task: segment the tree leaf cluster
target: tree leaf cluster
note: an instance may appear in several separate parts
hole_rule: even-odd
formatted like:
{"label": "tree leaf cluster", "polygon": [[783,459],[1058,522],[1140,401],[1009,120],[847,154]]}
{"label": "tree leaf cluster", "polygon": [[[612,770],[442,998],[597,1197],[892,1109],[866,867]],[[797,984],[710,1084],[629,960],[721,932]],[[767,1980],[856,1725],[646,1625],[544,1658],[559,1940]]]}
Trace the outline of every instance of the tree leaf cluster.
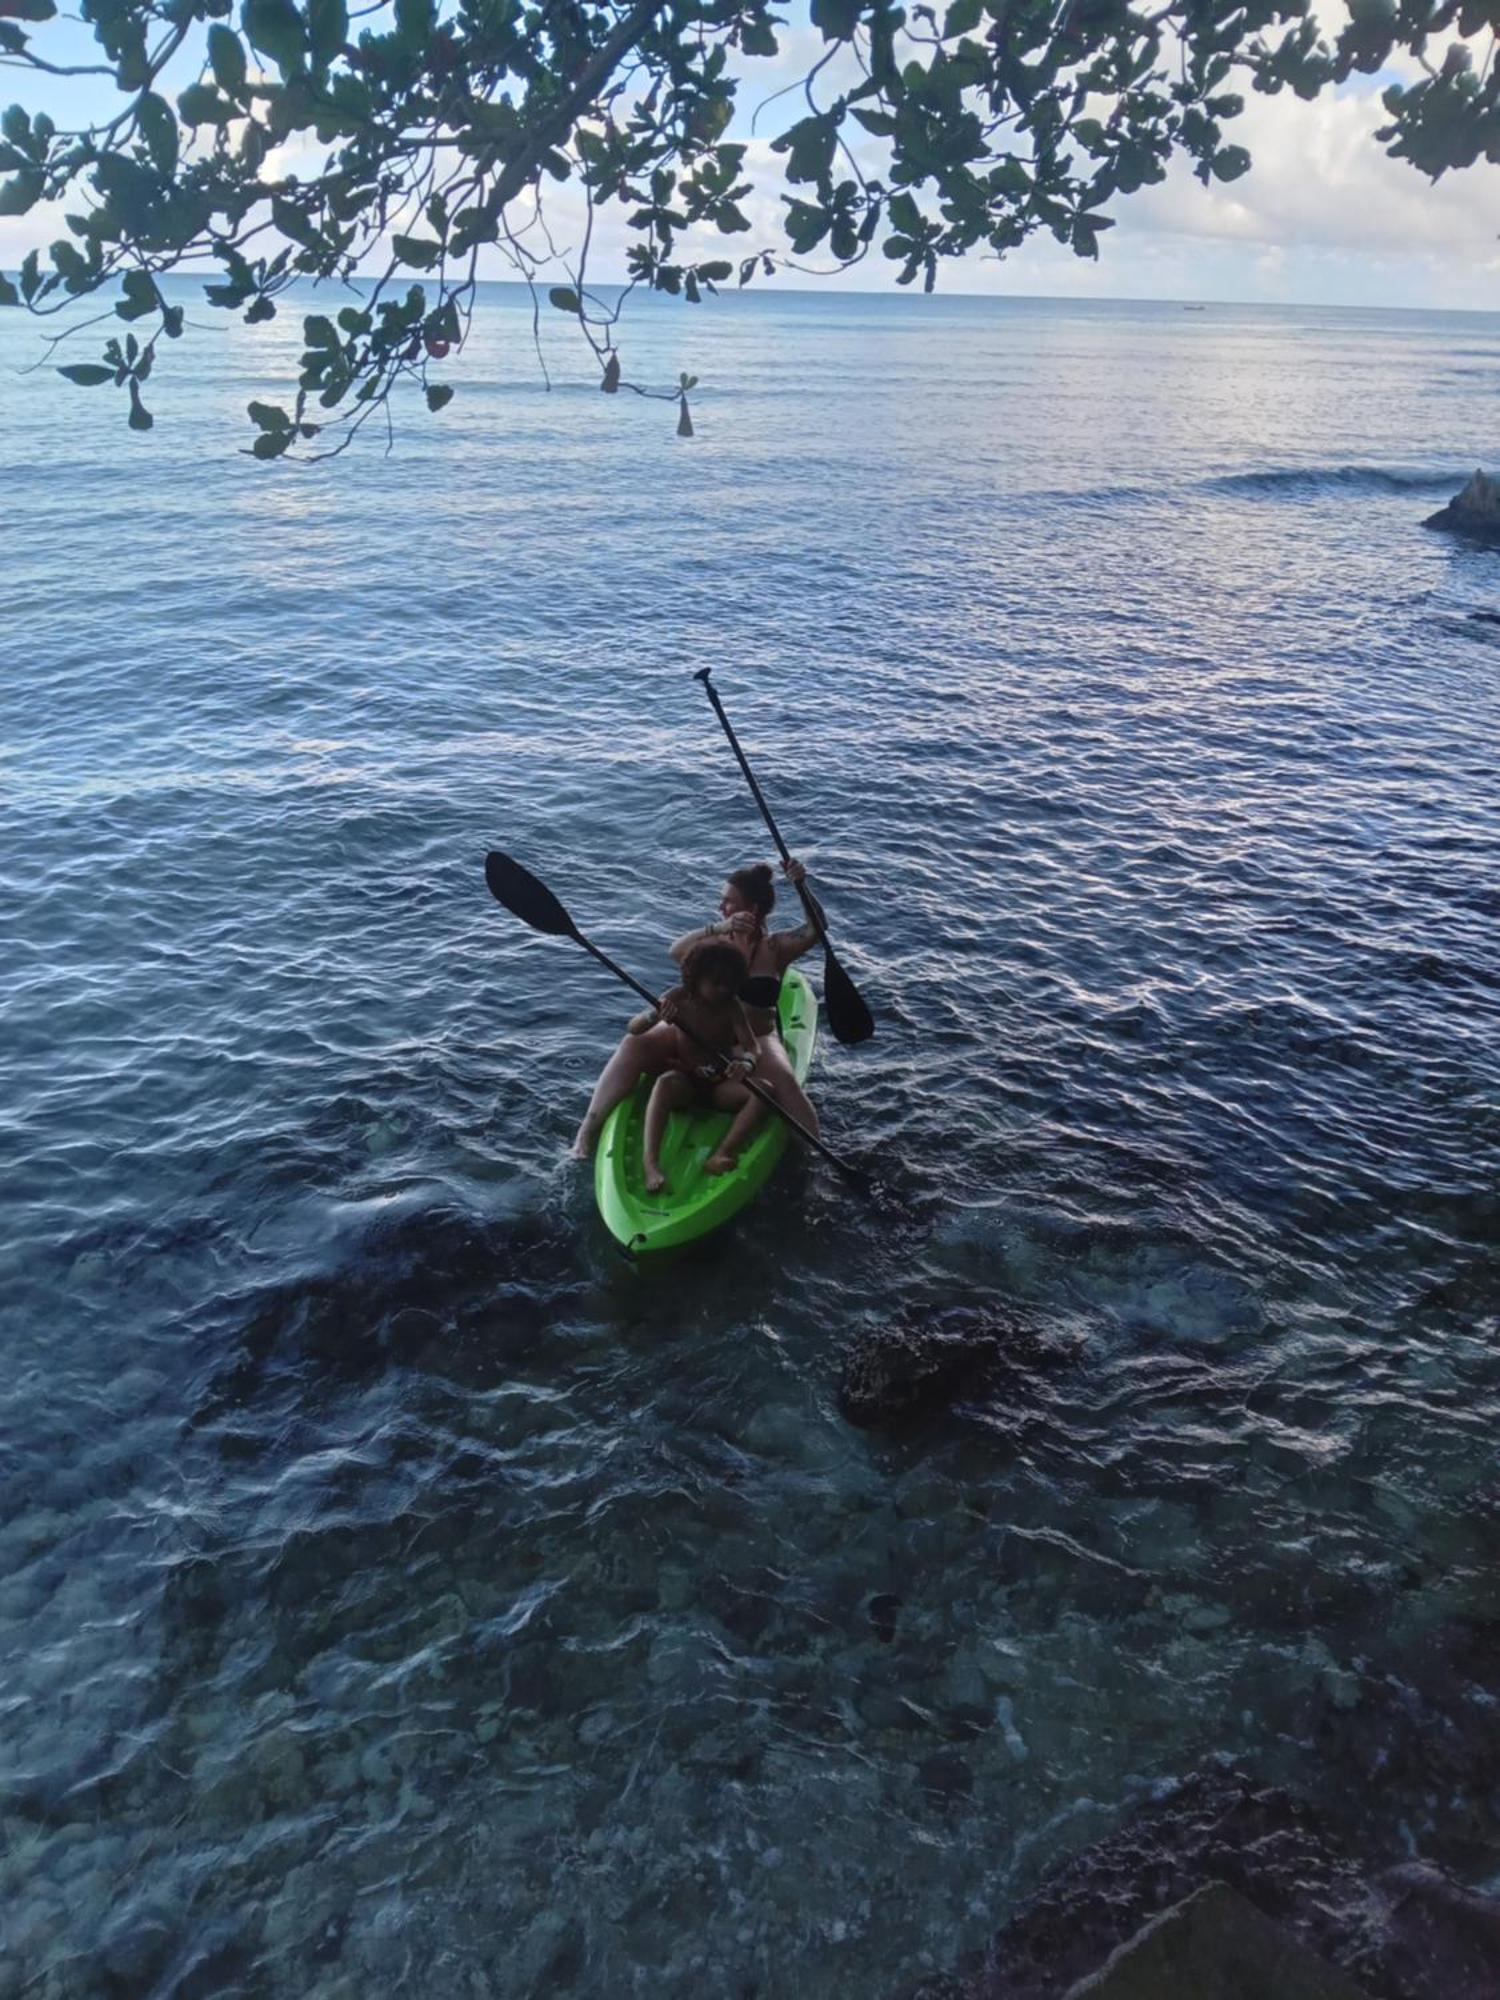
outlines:
{"label": "tree leaf cluster", "polygon": [[[403,0],[353,11],[338,0],[79,0],[116,98],[99,123],[68,131],[18,102],[0,116],[0,217],[23,217],[43,201],[63,204],[63,234],[0,282],[0,303],[49,315],[96,293],[139,332],[62,371],[79,386],[123,389],[130,424],[150,426],[141,391],[162,342],[183,334],[185,307],[160,282],[174,273],[204,274],[204,304],[265,323],[300,279],[352,285],[344,310],[304,315],[301,363],[282,403],[249,406],[257,459],[354,431],[409,378],[436,412],[453,394],[429,375],[466,337],[482,254],[493,251],[530,279],[541,267],[548,190],[570,183],[589,217],[611,208],[625,220],[630,283],[698,303],[726,284],[747,285],[789,260],[830,271],[878,254],[902,284],[932,288],[944,263],[974,250],[1007,256],[1040,231],[1094,258],[1123,198],[1160,181],[1179,156],[1206,182],[1237,180],[1252,164],[1233,132],[1249,92],[1317,94],[1415,56],[1419,79],[1385,90],[1385,148],[1429,177],[1500,157],[1500,66],[1490,59],[1496,10],[1472,0],[1353,0],[1342,32],[1325,39],[1306,0],[952,0],[944,7],[879,0],[810,0],[821,51],[771,142],[781,222],[769,241],[750,243],[753,180],[735,116],[743,93],[757,100],[756,63],[776,57],[786,22],[767,0]],[[606,393],[625,387],[611,311],[590,295],[582,251],[570,284],[552,287],[551,304],[576,320],[595,351]],[[45,71],[55,0],[4,0],[0,52],[14,72]]]}

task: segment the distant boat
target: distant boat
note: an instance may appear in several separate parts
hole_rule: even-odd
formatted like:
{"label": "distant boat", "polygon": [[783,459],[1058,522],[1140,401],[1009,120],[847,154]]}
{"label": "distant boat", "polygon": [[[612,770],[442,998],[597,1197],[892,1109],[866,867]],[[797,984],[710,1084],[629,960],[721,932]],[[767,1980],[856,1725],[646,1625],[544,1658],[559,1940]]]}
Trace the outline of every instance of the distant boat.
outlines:
{"label": "distant boat", "polygon": [[1184,304],[1182,309],[1191,312],[1201,312],[1206,311],[1207,307],[1203,304]]}

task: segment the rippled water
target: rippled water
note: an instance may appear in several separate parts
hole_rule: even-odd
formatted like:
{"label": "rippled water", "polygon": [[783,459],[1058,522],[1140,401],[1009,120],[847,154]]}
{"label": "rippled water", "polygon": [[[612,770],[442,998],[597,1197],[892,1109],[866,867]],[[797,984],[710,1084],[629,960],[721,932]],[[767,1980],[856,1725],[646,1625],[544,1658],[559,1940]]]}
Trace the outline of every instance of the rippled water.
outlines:
{"label": "rippled water", "polygon": [[[4,528],[3,1372],[0,1406],[0,1993],[894,1994],[982,1939],[1022,1893],[1162,1781],[1220,1756],[1319,1800],[1375,1855],[1410,1848],[1480,1879],[1497,1865],[1494,1775],[1464,1749],[1499,1686],[1494,1428],[1500,1409],[1500,778],[1496,561],[1417,526],[1492,443],[1500,319],[772,296],[634,320],[626,371],[702,374],[694,442],[675,439],[671,406],[599,399],[563,338],[543,392],[520,299],[495,293],[442,419],[403,425],[395,453],[269,471],[237,456],[243,401],[274,384],[282,328],[206,332],[158,371],[157,432],[128,434],[106,395],[15,372],[37,349],[18,314],[0,318]],[[911,1212],[892,1224],[798,1160],[733,1237],[661,1275],[622,1266],[560,1151],[628,1003],[581,955],[520,933],[484,896],[484,849],[511,846],[644,976],[764,836],[689,674],[709,662],[882,1021],[866,1049],[824,1043],[816,1087],[834,1141],[897,1162]],[[895,1443],[849,1430],[833,1405],[841,1344],[903,1308],[1018,1300],[1077,1344],[1023,1395]]]}

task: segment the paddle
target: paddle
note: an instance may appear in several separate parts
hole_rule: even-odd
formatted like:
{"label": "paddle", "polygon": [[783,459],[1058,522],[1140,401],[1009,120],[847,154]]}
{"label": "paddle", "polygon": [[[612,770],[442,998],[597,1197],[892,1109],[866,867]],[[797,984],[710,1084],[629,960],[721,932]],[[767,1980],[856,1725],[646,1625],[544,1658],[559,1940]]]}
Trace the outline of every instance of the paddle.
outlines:
{"label": "paddle", "polygon": [[[571,939],[653,1007],[659,1003],[656,995],[602,951],[580,931],[565,908],[549,888],[512,857],[492,850],[485,859],[486,884],[497,901],[529,927],[543,934]],[[747,1088],[782,1117],[800,1138],[861,1187],[870,1186],[870,1175],[836,1153],[788,1111],[752,1076],[745,1079]],[[708,1054],[723,1064],[724,1058],[684,1021],[675,1024]]]}
{"label": "paddle", "polygon": [[[809,919],[823,947],[825,960],[824,1000],[831,1031],[840,1044],[856,1045],[872,1037],[876,1027],[868,1008],[851,979],[834,954],[818,906],[802,882],[794,885]],[[791,855],[710,678],[712,669],[704,668],[693,676],[704,688],[784,863],[790,861]]]}

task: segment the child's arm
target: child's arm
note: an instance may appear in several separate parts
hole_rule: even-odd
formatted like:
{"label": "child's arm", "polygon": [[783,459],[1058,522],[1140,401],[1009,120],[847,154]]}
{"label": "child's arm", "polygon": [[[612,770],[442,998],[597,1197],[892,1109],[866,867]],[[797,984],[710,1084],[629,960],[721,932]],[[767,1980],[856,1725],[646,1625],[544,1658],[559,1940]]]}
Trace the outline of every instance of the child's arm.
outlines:
{"label": "child's arm", "polygon": [[654,1008],[642,1011],[627,1023],[627,1033],[634,1036],[644,1034],[660,1022],[675,1022],[682,993],[681,987],[676,987],[665,993]]}
{"label": "child's arm", "polygon": [[736,1000],[734,1006],[736,1027],[735,1042],[730,1058],[730,1075],[733,1076],[734,1067],[738,1064],[742,1076],[754,1072],[758,1054],[758,1038],[742,1003]]}

